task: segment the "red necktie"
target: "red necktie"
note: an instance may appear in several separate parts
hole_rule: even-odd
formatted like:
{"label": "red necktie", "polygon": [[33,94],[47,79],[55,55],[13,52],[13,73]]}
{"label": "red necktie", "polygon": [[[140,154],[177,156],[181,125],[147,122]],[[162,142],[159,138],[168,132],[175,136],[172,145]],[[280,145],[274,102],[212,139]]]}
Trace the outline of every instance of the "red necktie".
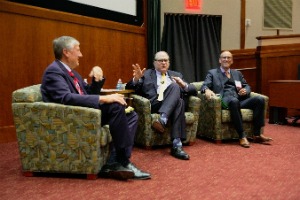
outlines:
{"label": "red necktie", "polygon": [[74,73],[71,71],[69,71],[69,75],[73,78],[73,81],[79,94],[82,95],[84,95],[84,93],[79,84],[79,82],[77,78],[78,77],[75,77]]}

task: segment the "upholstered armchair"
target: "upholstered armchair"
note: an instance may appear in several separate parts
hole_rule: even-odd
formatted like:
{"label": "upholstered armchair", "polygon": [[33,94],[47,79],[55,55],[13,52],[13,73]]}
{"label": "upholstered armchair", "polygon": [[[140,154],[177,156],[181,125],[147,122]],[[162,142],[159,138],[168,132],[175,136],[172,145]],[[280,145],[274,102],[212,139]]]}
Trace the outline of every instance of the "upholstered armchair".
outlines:
{"label": "upholstered armchair", "polygon": [[75,106],[71,106],[53,103],[47,103],[43,102],[40,90],[40,85],[34,85],[14,91],[12,95],[12,107],[22,168],[24,176],[33,176],[35,172],[44,172],[82,174],[86,174],[88,179],[96,179],[98,173],[108,158],[109,152],[109,144],[112,140],[108,126],[101,126],[101,111],[97,109]]}
{"label": "upholstered armchair", "polygon": [[[136,144],[145,148],[150,148],[154,146],[167,145],[172,144],[170,136],[170,125],[168,123],[164,134],[157,133],[152,127],[152,123],[159,118],[159,114],[151,114],[151,105],[149,100],[143,97],[136,94],[132,94],[131,96],[133,99],[133,106],[135,110],[139,114],[138,128],[135,139],[135,144]],[[188,108],[185,113],[186,125],[187,139],[182,144],[191,145],[195,143],[196,137],[200,105],[200,99],[194,96],[190,96],[188,102]]]}
{"label": "upholstered armchair", "polygon": [[[197,134],[198,137],[204,137],[212,139],[217,143],[221,143],[222,140],[231,139],[238,139],[238,135],[231,121],[230,114],[229,110],[221,109],[221,101],[220,97],[215,97],[210,100],[206,100],[205,95],[198,92],[198,96],[201,100],[201,104],[200,108],[199,119]],[[248,137],[253,137],[253,113],[251,109],[241,109],[242,116],[243,122],[243,127]],[[259,95],[265,98],[265,118],[267,112],[269,97],[253,92],[251,92],[251,96]],[[191,84],[195,85],[198,91],[199,91],[203,83],[204,82],[195,82]],[[260,132],[263,133],[263,127]]]}

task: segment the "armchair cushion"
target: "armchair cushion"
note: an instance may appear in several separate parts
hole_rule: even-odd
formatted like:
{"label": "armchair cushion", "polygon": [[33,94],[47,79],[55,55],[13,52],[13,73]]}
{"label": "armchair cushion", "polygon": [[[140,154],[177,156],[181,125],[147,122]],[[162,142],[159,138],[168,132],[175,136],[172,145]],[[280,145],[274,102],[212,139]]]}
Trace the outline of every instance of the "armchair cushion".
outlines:
{"label": "armchair cushion", "polygon": [[[249,109],[241,109],[242,116],[242,120],[244,121],[251,122],[253,119],[253,111]],[[232,122],[230,115],[230,111],[228,110],[224,110],[223,108],[221,112],[222,119],[221,119],[223,124],[224,123]]]}

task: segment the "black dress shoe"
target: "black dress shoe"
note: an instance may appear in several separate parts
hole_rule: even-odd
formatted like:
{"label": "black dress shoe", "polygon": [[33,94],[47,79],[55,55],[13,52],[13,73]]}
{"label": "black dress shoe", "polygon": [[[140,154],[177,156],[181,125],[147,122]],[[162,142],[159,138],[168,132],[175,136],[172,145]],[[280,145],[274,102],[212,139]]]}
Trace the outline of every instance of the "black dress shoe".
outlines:
{"label": "black dress shoe", "polygon": [[190,157],[189,156],[182,148],[183,147],[172,147],[171,150],[171,155],[175,157],[176,158],[185,160],[189,160]]}
{"label": "black dress shoe", "polygon": [[165,125],[163,121],[159,118],[159,119],[154,121],[152,125],[153,128],[160,133],[164,133],[165,129]]}
{"label": "black dress shoe", "polygon": [[136,167],[133,163],[129,163],[126,167],[128,169],[133,171],[134,173],[134,174],[133,178],[136,179],[143,180],[147,179],[151,179],[151,175],[149,173],[141,171],[141,170]]}
{"label": "black dress shoe", "polygon": [[131,170],[122,166],[120,163],[115,163],[113,164],[107,164],[102,167],[99,173],[99,176],[103,178],[111,178],[115,179],[124,180],[130,179],[134,177],[134,172]]}

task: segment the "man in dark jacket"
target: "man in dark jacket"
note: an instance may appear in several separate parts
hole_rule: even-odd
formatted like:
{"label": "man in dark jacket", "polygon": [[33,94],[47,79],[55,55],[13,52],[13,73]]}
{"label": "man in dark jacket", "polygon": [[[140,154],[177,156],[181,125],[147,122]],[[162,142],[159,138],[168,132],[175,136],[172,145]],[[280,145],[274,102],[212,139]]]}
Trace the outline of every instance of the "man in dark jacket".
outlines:
{"label": "man in dark jacket", "polygon": [[123,95],[119,94],[104,95],[100,95],[100,90],[104,83],[103,73],[100,67],[94,67],[90,73],[90,77],[92,77],[92,82],[90,85],[84,82],[82,78],[74,69],[79,66],[79,58],[83,56],[79,48],[80,43],[74,38],[69,36],[63,36],[53,40],[53,49],[56,60],[51,63],[45,70],[42,81],[41,90],[43,101],[59,103],[67,105],[79,106],[100,109],[102,114],[102,125],[109,124],[110,132],[112,136],[113,143],[110,157],[107,164],[101,169],[100,176],[121,179],[128,179],[132,178],[139,179],[149,179],[151,176],[147,173],[140,170],[129,160],[130,157],[137,125],[138,115],[134,112],[127,114],[125,112],[126,103]]}
{"label": "man in dark jacket", "polygon": [[242,117],[240,109],[242,108],[253,109],[254,136],[254,141],[260,143],[264,143],[268,142],[272,140],[272,138],[267,137],[260,133],[261,128],[264,126],[264,112],[265,102],[263,98],[258,96],[254,97],[250,97],[251,89],[250,87],[244,78],[241,72],[230,68],[233,62],[232,54],[228,51],[225,51],[220,54],[219,62],[221,66],[215,69],[209,70],[205,80],[200,90],[203,93],[205,93],[206,98],[209,99],[219,93],[222,98],[222,105],[223,109],[229,109],[231,116],[232,121],[238,134],[239,134],[240,144],[242,147],[249,148],[250,146],[245,133],[244,133],[242,121]]}
{"label": "man in dark jacket", "polygon": [[145,68],[142,70],[138,64],[133,65],[134,71],[133,69],[134,78],[126,84],[126,89],[134,89],[136,93],[150,100],[151,106],[151,113],[160,113],[160,118],[151,125],[158,133],[164,133],[166,124],[170,121],[171,125],[171,137],[173,142],[173,146],[171,149],[171,155],[177,158],[185,160],[189,160],[189,155],[183,150],[181,141],[186,139],[185,122],[185,110],[184,95],[197,95],[196,87],[185,82],[181,73],[169,70],[170,63],[169,60],[169,55],[163,51],[155,53],[154,63],[154,68],[146,70]]}

